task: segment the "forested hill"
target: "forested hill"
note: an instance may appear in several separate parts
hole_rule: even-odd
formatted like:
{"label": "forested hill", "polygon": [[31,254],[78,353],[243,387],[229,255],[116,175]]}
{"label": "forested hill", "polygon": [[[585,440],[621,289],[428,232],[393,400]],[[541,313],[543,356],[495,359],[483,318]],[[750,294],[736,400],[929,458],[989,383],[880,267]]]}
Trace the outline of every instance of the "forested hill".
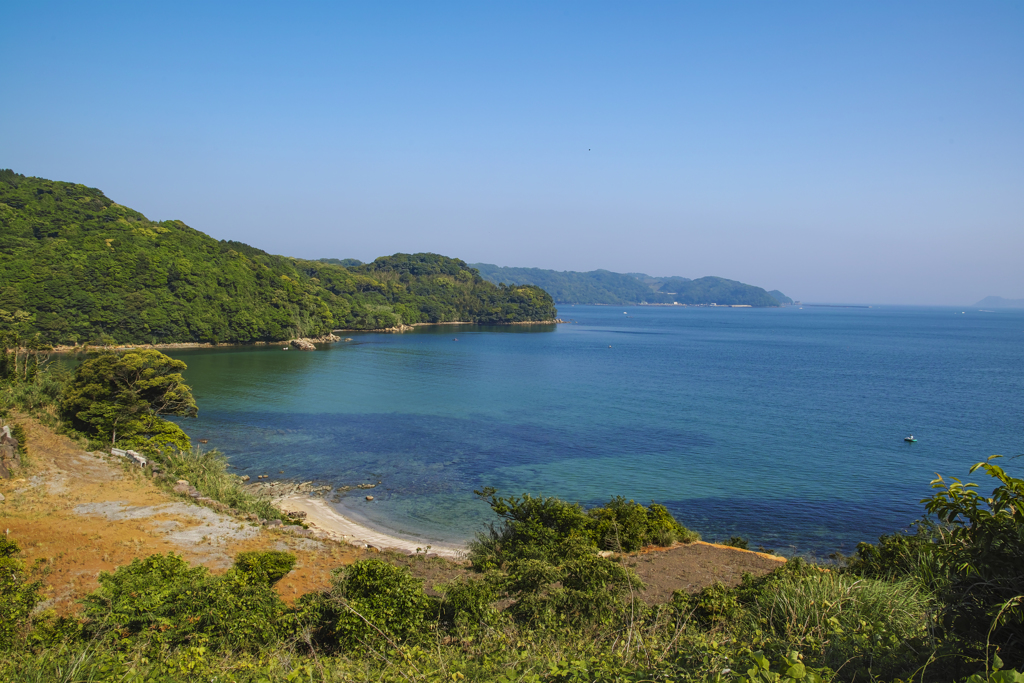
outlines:
{"label": "forested hill", "polygon": [[681,277],[653,277],[640,273],[621,274],[603,270],[582,272],[506,267],[478,263],[473,265],[486,280],[496,283],[537,285],[551,294],[557,303],[588,304],[620,304],[661,303],[739,305],[769,307],[793,302],[777,290],[770,294],[762,288],[718,277],[704,277],[693,280]]}
{"label": "forested hill", "polygon": [[0,170],[0,330],[47,343],[131,343],[276,341],[299,336],[316,336],[337,328],[376,329],[420,322],[467,322],[498,323],[553,319],[556,314],[551,297],[537,286],[499,286],[486,281],[463,261],[433,254],[398,254],[354,267],[276,256],[239,242],[217,240],[178,221],[152,222],[140,213],[111,201],[99,190],[75,184],[22,176],[9,170]]}

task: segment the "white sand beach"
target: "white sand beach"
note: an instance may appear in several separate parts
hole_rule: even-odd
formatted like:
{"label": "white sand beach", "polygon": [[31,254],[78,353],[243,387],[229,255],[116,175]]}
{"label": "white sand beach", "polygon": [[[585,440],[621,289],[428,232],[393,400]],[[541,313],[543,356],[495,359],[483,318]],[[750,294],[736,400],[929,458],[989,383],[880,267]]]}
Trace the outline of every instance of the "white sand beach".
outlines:
{"label": "white sand beach", "polygon": [[385,534],[351,520],[338,513],[324,499],[300,495],[289,495],[275,500],[275,505],[286,512],[301,511],[306,513],[305,523],[310,527],[328,534],[332,537],[356,546],[371,546],[382,550],[391,549],[412,553],[419,551],[454,559],[464,559],[466,549],[462,546],[411,540]]}

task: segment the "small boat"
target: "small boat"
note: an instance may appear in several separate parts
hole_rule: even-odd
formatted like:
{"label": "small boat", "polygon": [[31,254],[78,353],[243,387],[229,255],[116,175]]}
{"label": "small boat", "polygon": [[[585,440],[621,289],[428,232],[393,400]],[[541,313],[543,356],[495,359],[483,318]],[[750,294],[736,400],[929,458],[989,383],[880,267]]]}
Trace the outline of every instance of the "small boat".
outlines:
{"label": "small boat", "polygon": [[910,435],[910,436],[904,438],[904,441],[910,443],[917,442],[917,439],[912,436],[914,435]]}

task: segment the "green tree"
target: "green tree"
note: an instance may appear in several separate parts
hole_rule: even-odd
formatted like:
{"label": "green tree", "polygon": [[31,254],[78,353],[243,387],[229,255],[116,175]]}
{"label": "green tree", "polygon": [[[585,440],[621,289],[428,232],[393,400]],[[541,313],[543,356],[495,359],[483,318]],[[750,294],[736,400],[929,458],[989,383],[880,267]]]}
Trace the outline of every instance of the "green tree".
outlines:
{"label": "green tree", "polygon": [[120,441],[128,446],[157,448],[171,446],[184,450],[191,448],[190,440],[178,426],[159,418],[163,415],[196,417],[197,409],[191,390],[184,382],[181,372],[187,365],[156,350],[140,350],[121,354],[104,354],[86,361],[78,367],[64,397],[63,410],[78,427],[116,444]]}

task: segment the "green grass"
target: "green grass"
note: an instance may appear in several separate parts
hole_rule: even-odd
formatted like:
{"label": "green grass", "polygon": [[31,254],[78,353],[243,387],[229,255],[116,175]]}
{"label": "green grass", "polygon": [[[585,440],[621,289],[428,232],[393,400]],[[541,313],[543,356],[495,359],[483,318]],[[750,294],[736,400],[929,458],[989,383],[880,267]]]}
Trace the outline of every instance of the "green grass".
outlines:
{"label": "green grass", "polygon": [[272,505],[270,498],[247,489],[239,477],[228,472],[226,458],[218,450],[204,450],[199,446],[195,446],[189,451],[175,451],[157,458],[166,468],[165,488],[171,489],[179,478],[186,480],[203,494],[243,513],[253,513],[264,519],[288,519],[283,513]]}
{"label": "green grass", "polygon": [[904,670],[930,648],[930,628],[933,622],[933,599],[912,579],[888,581],[853,576],[806,565],[804,571],[783,571],[758,594],[750,607],[750,617],[755,625],[767,629],[791,647],[805,652],[819,664],[844,673],[870,670],[874,674],[889,674]]}

